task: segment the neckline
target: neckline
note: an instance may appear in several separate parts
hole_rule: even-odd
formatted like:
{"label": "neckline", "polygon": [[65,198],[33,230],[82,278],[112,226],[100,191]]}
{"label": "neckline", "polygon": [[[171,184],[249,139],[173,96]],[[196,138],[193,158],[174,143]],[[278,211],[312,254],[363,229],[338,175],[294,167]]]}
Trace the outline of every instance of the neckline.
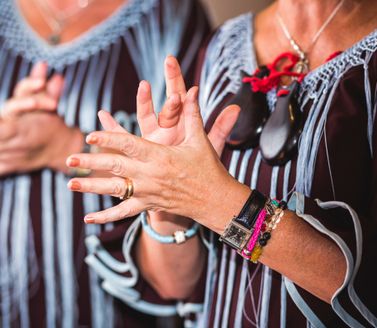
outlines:
{"label": "neckline", "polygon": [[[347,57],[349,58],[351,54],[355,53],[359,54],[360,50],[362,51],[368,49],[368,41],[372,38],[377,38],[377,27],[375,29],[350,46],[337,56],[308,72],[308,73],[304,78],[301,85],[305,85],[320,76],[322,72],[329,70],[338,64],[344,61]],[[255,44],[254,42],[255,20],[256,15],[249,12],[249,17],[251,20],[251,29],[252,33],[251,38],[252,39],[250,52],[251,54],[250,58],[254,59],[254,63],[258,67]],[[377,50],[377,39],[375,45],[372,50]],[[345,65],[338,65],[339,69]]]}
{"label": "neckline", "polygon": [[116,43],[120,36],[124,35],[128,29],[136,25],[140,22],[141,16],[147,14],[158,5],[160,0],[130,0],[126,3],[118,8],[107,18],[101,22],[95,25],[71,41],[60,45],[54,46],[49,44],[30,27],[23,17],[17,6],[13,0],[0,0],[0,35],[3,39],[2,46],[4,48],[15,56],[21,56],[30,62],[45,61],[49,63],[49,66],[61,71],[64,67],[82,60],[86,60],[91,56],[103,50]]}
{"label": "neckline", "polygon": [[37,43],[37,46],[41,46],[47,48],[51,51],[53,51],[56,49],[63,48],[72,44],[79,43],[83,40],[87,39],[91,34],[95,34],[97,30],[102,30],[102,25],[111,23],[112,20],[116,20],[118,15],[121,15],[124,11],[128,10],[128,6],[132,7],[137,0],[130,0],[124,3],[111,13],[108,17],[96,24],[91,27],[74,38],[68,42],[56,45],[51,45],[31,26],[22,13],[16,1],[10,1],[11,8],[15,18],[15,22],[26,32],[30,38]]}

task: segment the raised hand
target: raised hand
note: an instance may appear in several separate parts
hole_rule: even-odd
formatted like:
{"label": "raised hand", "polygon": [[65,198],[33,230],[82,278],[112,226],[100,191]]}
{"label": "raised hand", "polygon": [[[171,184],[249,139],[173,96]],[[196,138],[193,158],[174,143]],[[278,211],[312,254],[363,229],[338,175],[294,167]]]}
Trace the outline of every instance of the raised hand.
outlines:
{"label": "raised hand", "polygon": [[[70,189],[85,192],[93,192],[121,197],[125,194],[126,188],[125,178],[132,179],[134,186],[134,194],[132,198],[125,201],[114,207],[101,212],[88,214],[84,220],[88,223],[103,223],[116,220],[135,215],[145,210],[162,211],[192,218],[209,227],[219,224],[219,220],[205,217],[209,211],[207,199],[211,198],[214,203],[221,204],[238,183],[230,176],[222,165],[204,130],[197,101],[198,88],[192,88],[185,97],[182,110],[182,118],[184,125],[184,138],[180,144],[172,146],[160,145],[132,135],[126,132],[94,132],[87,137],[87,143],[117,151],[120,154],[82,154],[72,155],[67,161],[67,165],[111,172],[116,177],[108,179],[87,178],[83,179],[75,178],[70,183]],[[226,111],[229,115],[228,119],[234,123],[237,118],[239,110],[237,106],[230,106]]]}
{"label": "raised hand", "polygon": [[[137,118],[143,138],[164,145],[179,145],[185,138],[184,120],[182,111],[183,109],[183,103],[187,94],[185,83],[177,60],[173,56],[168,56],[165,62],[165,73],[167,101],[157,117],[155,113],[152,100],[152,91],[148,81],[141,81],[137,94]],[[233,106],[225,109],[219,116],[208,135],[209,139],[217,152],[220,155],[224,146],[226,138],[230,132],[238,116],[239,109]],[[99,116],[102,125],[106,131],[121,132],[126,132],[111,116],[108,112],[100,111]]]}

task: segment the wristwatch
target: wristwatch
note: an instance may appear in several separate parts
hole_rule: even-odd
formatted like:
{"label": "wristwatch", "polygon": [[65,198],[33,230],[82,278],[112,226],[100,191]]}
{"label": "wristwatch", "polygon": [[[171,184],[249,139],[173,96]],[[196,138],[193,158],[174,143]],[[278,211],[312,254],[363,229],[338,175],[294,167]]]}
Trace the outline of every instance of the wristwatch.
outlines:
{"label": "wristwatch", "polygon": [[260,211],[265,206],[267,199],[265,196],[256,190],[253,190],[238,216],[233,218],[227,227],[224,232],[220,237],[220,241],[224,242],[236,250],[241,253],[246,244],[250,238],[254,230],[254,225]]}

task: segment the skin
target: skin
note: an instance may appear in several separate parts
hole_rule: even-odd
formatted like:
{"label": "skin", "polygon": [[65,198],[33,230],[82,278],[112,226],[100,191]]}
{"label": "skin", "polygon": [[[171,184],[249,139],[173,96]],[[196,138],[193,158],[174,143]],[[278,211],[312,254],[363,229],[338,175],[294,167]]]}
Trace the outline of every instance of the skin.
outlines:
{"label": "skin", "polygon": [[[48,69],[46,63],[41,62],[34,65],[30,74],[16,85],[11,98],[7,100],[2,109],[0,121],[0,176],[5,176],[10,174],[28,172],[46,167],[58,171],[69,173],[64,161],[70,154],[80,151],[84,144],[84,138],[79,129],[66,126],[64,122],[56,113],[57,106],[63,89],[64,83],[63,77],[57,74],[48,79],[47,74]],[[82,19],[69,21],[62,35],[62,42],[67,43],[78,37],[89,29],[107,18],[121,5],[126,3],[122,0],[102,1],[97,0],[98,4],[94,6],[90,6],[79,15]],[[20,0],[18,6],[26,21],[35,32],[44,39],[52,32],[41,15],[40,11],[36,10],[34,1]],[[70,0],[48,0],[55,6],[62,9],[70,7],[78,2]]]}
{"label": "skin", "polygon": [[[152,141],[133,136],[124,131],[113,131],[93,132],[87,139],[88,143],[120,151],[124,156],[108,156],[75,154],[66,161],[69,166],[76,165],[111,172],[118,176],[132,179],[135,189],[133,197],[117,206],[101,212],[88,214],[85,218],[87,223],[101,223],[118,220],[143,211],[162,213],[160,217],[150,216],[150,224],[159,233],[168,235],[179,229],[183,229],[192,224],[191,218],[220,235],[233,216],[238,214],[251,190],[233,179],[226,171],[218,159],[216,143],[220,145],[226,136],[225,130],[215,138],[214,148],[204,131],[197,101],[197,89],[193,88],[184,96],[181,115],[184,120],[184,137],[179,144],[161,144],[157,138]],[[260,258],[260,262],[279,272],[317,297],[329,303],[336,290],[342,285],[346,270],[345,258],[335,243],[314,229],[294,213],[287,210]],[[163,245],[156,242],[142,231],[137,246],[137,259],[142,274],[165,299],[184,299],[191,295],[204,267],[205,252],[197,236],[180,245]],[[269,7],[256,18],[255,46],[259,63],[267,63],[284,51],[291,50],[281,30],[277,29],[275,20],[271,20],[277,9],[287,22],[291,33],[300,44],[306,45],[336,5],[337,1],[322,2],[318,0],[304,1],[280,0]],[[336,18],[328,27],[309,56],[312,70],[322,64],[329,54],[349,47],[376,27],[376,8],[371,1],[346,1]],[[76,186],[75,190],[120,196],[124,194],[126,185],[123,181],[116,185],[109,180],[83,179],[73,179],[68,187]],[[138,123],[143,124],[142,115]]]}

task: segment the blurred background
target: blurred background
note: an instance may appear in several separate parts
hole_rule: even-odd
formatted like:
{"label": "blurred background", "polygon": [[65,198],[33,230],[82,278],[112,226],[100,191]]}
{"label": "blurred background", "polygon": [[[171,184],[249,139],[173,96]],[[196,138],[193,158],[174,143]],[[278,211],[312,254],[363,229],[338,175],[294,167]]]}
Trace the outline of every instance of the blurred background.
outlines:
{"label": "blurred background", "polygon": [[217,26],[223,22],[227,19],[248,11],[256,12],[260,10],[269,5],[273,1],[269,0],[202,0],[207,9],[212,21],[213,26]]}

